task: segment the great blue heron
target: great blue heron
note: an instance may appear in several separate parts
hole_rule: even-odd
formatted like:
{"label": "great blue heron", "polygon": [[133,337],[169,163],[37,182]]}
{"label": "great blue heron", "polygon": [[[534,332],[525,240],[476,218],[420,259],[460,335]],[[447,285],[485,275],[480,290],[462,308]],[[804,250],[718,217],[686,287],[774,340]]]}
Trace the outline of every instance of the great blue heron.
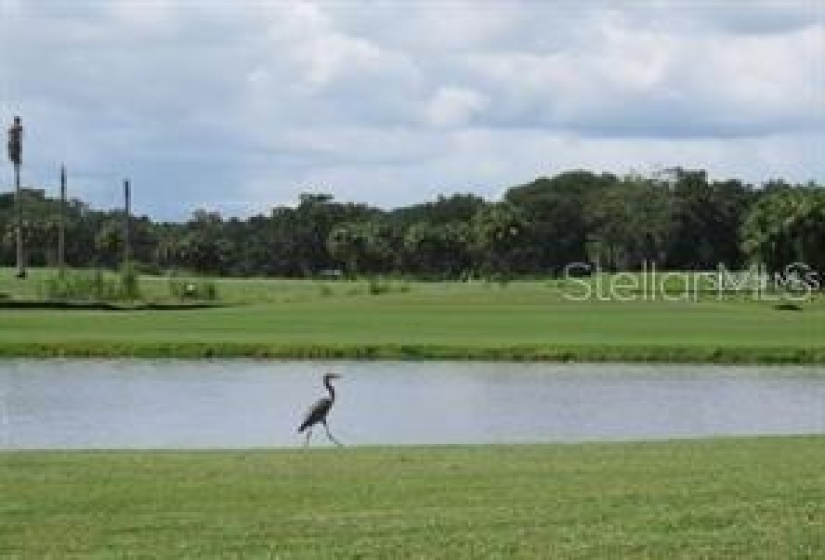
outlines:
{"label": "great blue heron", "polygon": [[329,393],[329,396],[320,398],[308,411],[303,421],[298,429],[299,433],[307,430],[305,444],[306,447],[309,443],[313,426],[320,422],[324,427],[328,438],[338,446],[343,446],[330,432],[327,422],[327,416],[335,400],[335,392],[334,388],[331,384],[331,379],[336,379],[342,376],[332,373],[324,374],[323,383]]}

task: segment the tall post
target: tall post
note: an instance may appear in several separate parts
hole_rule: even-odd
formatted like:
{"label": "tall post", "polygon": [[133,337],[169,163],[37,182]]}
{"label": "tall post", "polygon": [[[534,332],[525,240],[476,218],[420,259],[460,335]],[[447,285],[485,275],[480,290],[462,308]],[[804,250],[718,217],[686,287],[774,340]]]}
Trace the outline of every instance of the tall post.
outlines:
{"label": "tall post", "polygon": [[58,253],[59,273],[61,277],[65,274],[65,213],[66,201],[67,179],[65,164],[61,168],[60,196],[58,242]]}
{"label": "tall post", "polygon": [[9,158],[14,165],[15,179],[15,196],[16,238],[17,278],[26,278],[26,271],[24,247],[22,204],[22,195],[20,181],[20,170],[22,163],[22,147],[23,129],[20,117],[15,115],[13,125],[9,128],[8,147],[8,152]]}
{"label": "tall post", "polygon": [[124,181],[125,218],[124,219],[124,229],[123,233],[124,237],[124,253],[123,260],[124,270],[128,270],[130,259],[130,207],[131,201],[129,180],[128,179]]}
{"label": "tall post", "polygon": [[26,270],[24,246],[23,216],[22,207],[22,194],[20,180],[20,164],[15,164],[15,188],[16,242],[16,252],[17,274],[17,278],[25,278],[27,274]]}

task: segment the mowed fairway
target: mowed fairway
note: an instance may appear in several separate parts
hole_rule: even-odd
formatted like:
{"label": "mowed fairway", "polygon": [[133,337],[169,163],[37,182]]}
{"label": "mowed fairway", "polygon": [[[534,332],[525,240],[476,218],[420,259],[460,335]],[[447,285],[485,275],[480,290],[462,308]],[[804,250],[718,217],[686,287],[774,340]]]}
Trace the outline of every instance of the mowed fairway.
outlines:
{"label": "mowed fairway", "polygon": [[222,295],[232,305],[215,309],[114,311],[5,309],[0,314],[0,351],[8,355],[78,354],[83,355],[234,355],[300,357],[411,357],[701,360],[825,362],[825,302],[820,299],[804,303],[802,311],[777,311],[772,302],[708,298],[697,301],[569,301],[558,287],[538,282],[512,283],[505,287],[487,284],[412,283],[394,292],[371,296],[363,283],[260,280],[226,280],[219,284]]}
{"label": "mowed fairway", "polygon": [[[7,355],[218,356],[449,358],[641,360],[746,362],[761,361],[825,363],[825,300],[819,297],[803,303],[801,311],[781,311],[774,308],[775,302],[705,297],[697,301],[570,301],[558,285],[540,282],[513,282],[505,287],[481,283],[396,283],[389,293],[370,295],[364,282],[332,282],[265,280],[218,280],[219,290],[228,306],[213,309],[124,311],[4,309],[0,312],[0,353]],[[146,294],[161,293],[166,282],[161,278],[143,279]]]}
{"label": "mowed fairway", "polygon": [[229,452],[34,452],[0,454],[0,557],[124,557],[416,558],[822,558],[825,549],[825,439],[812,437],[584,445],[415,448],[380,448]]}

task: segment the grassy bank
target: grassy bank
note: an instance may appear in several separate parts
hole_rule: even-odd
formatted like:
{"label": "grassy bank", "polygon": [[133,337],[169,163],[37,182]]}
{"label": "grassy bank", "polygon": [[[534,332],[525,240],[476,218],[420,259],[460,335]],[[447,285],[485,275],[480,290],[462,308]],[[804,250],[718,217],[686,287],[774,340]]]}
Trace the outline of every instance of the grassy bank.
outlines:
{"label": "grassy bank", "polygon": [[0,454],[0,557],[93,557],[464,558],[666,558],[812,558],[825,556],[825,440],[813,437],[668,442],[664,443],[418,448],[380,448],[228,452],[28,452]]}
{"label": "grassy bank", "polygon": [[733,364],[825,364],[825,349],[766,347],[756,349],[747,347],[697,347],[611,346],[598,345],[586,346],[564,346],[558,345],[482,347],[388,344],[315,345],[311,344],[297,345],[270,343],[217,342],[209,343],[188,342],[178,343],[59,342],[47,343],[14,342],[0,345],[0,358],[142,358],[197,359],[234,358],[324,360],[448,360],[588,362],[696,363]]}
{"label": "grassy bank", "polygon": [[[663,361],[741,363],[825,363],[825,301],[821,298],[803,302],[796,311],[777,310],[773,301],[758,301],[745,297],[705,297],[697,301],[572,301],[565,297],[564,285],[550,282],[514,282],[504,286],[479,283],[424,283],[394,282],[380,296],[371,293],[367,282],[329,282],[273,280],[221,280],[216,283],[227,307],[197,309],[149,308],[132,310],[0,308],[0,356],[72,356],[348,358],[569,360],[586,361]],[[141,281],[145,292],[162,291],[164,279],[150,278]],[[10,290],[18,280],[6,278],[4,285]]]}

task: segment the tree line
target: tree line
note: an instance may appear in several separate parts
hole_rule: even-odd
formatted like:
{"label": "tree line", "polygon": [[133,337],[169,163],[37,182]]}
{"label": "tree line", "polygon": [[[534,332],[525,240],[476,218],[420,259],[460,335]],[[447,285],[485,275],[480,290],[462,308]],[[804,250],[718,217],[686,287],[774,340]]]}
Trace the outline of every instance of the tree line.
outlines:
{"label": "tree line", "polygon": [[[306,277],[341,275],[399,274],[432,279],[560,274],[569,263],[597,263],[603,271],[636,270],[646,263],[673,270],[711,270],[722,264],[731,270],[759,262],[776,272],[792,263],[804,263],[816,270],[825,272],[825,188],[816,184],[790,184],[780,180],[756,186],[735,179],[710,181],[705,170],[675,169],[650,176],[570,171],[509,188],[500,201],[489,201],[472,194],[455,194],[424,203],[387,210],[364,204],[336,201],[329,193],[304,193],[296,206],[277,206],[268,213],[242,219],[200,209],[182,223],[155,222],[146,216],[130,216],[130,246],[132,258],[146,273],[182,270],[213,275]],[[66,264],[73,267],[118,267],[123,249],[123,210],[92,210],[85,202],[70,199],[64,211]],[[60,202],[38,189],[23,189],[26,256],[30,265],[54,265],[56,258]],[[0,194],[0,264],[12,265],[15,257],[14,195]]]}

